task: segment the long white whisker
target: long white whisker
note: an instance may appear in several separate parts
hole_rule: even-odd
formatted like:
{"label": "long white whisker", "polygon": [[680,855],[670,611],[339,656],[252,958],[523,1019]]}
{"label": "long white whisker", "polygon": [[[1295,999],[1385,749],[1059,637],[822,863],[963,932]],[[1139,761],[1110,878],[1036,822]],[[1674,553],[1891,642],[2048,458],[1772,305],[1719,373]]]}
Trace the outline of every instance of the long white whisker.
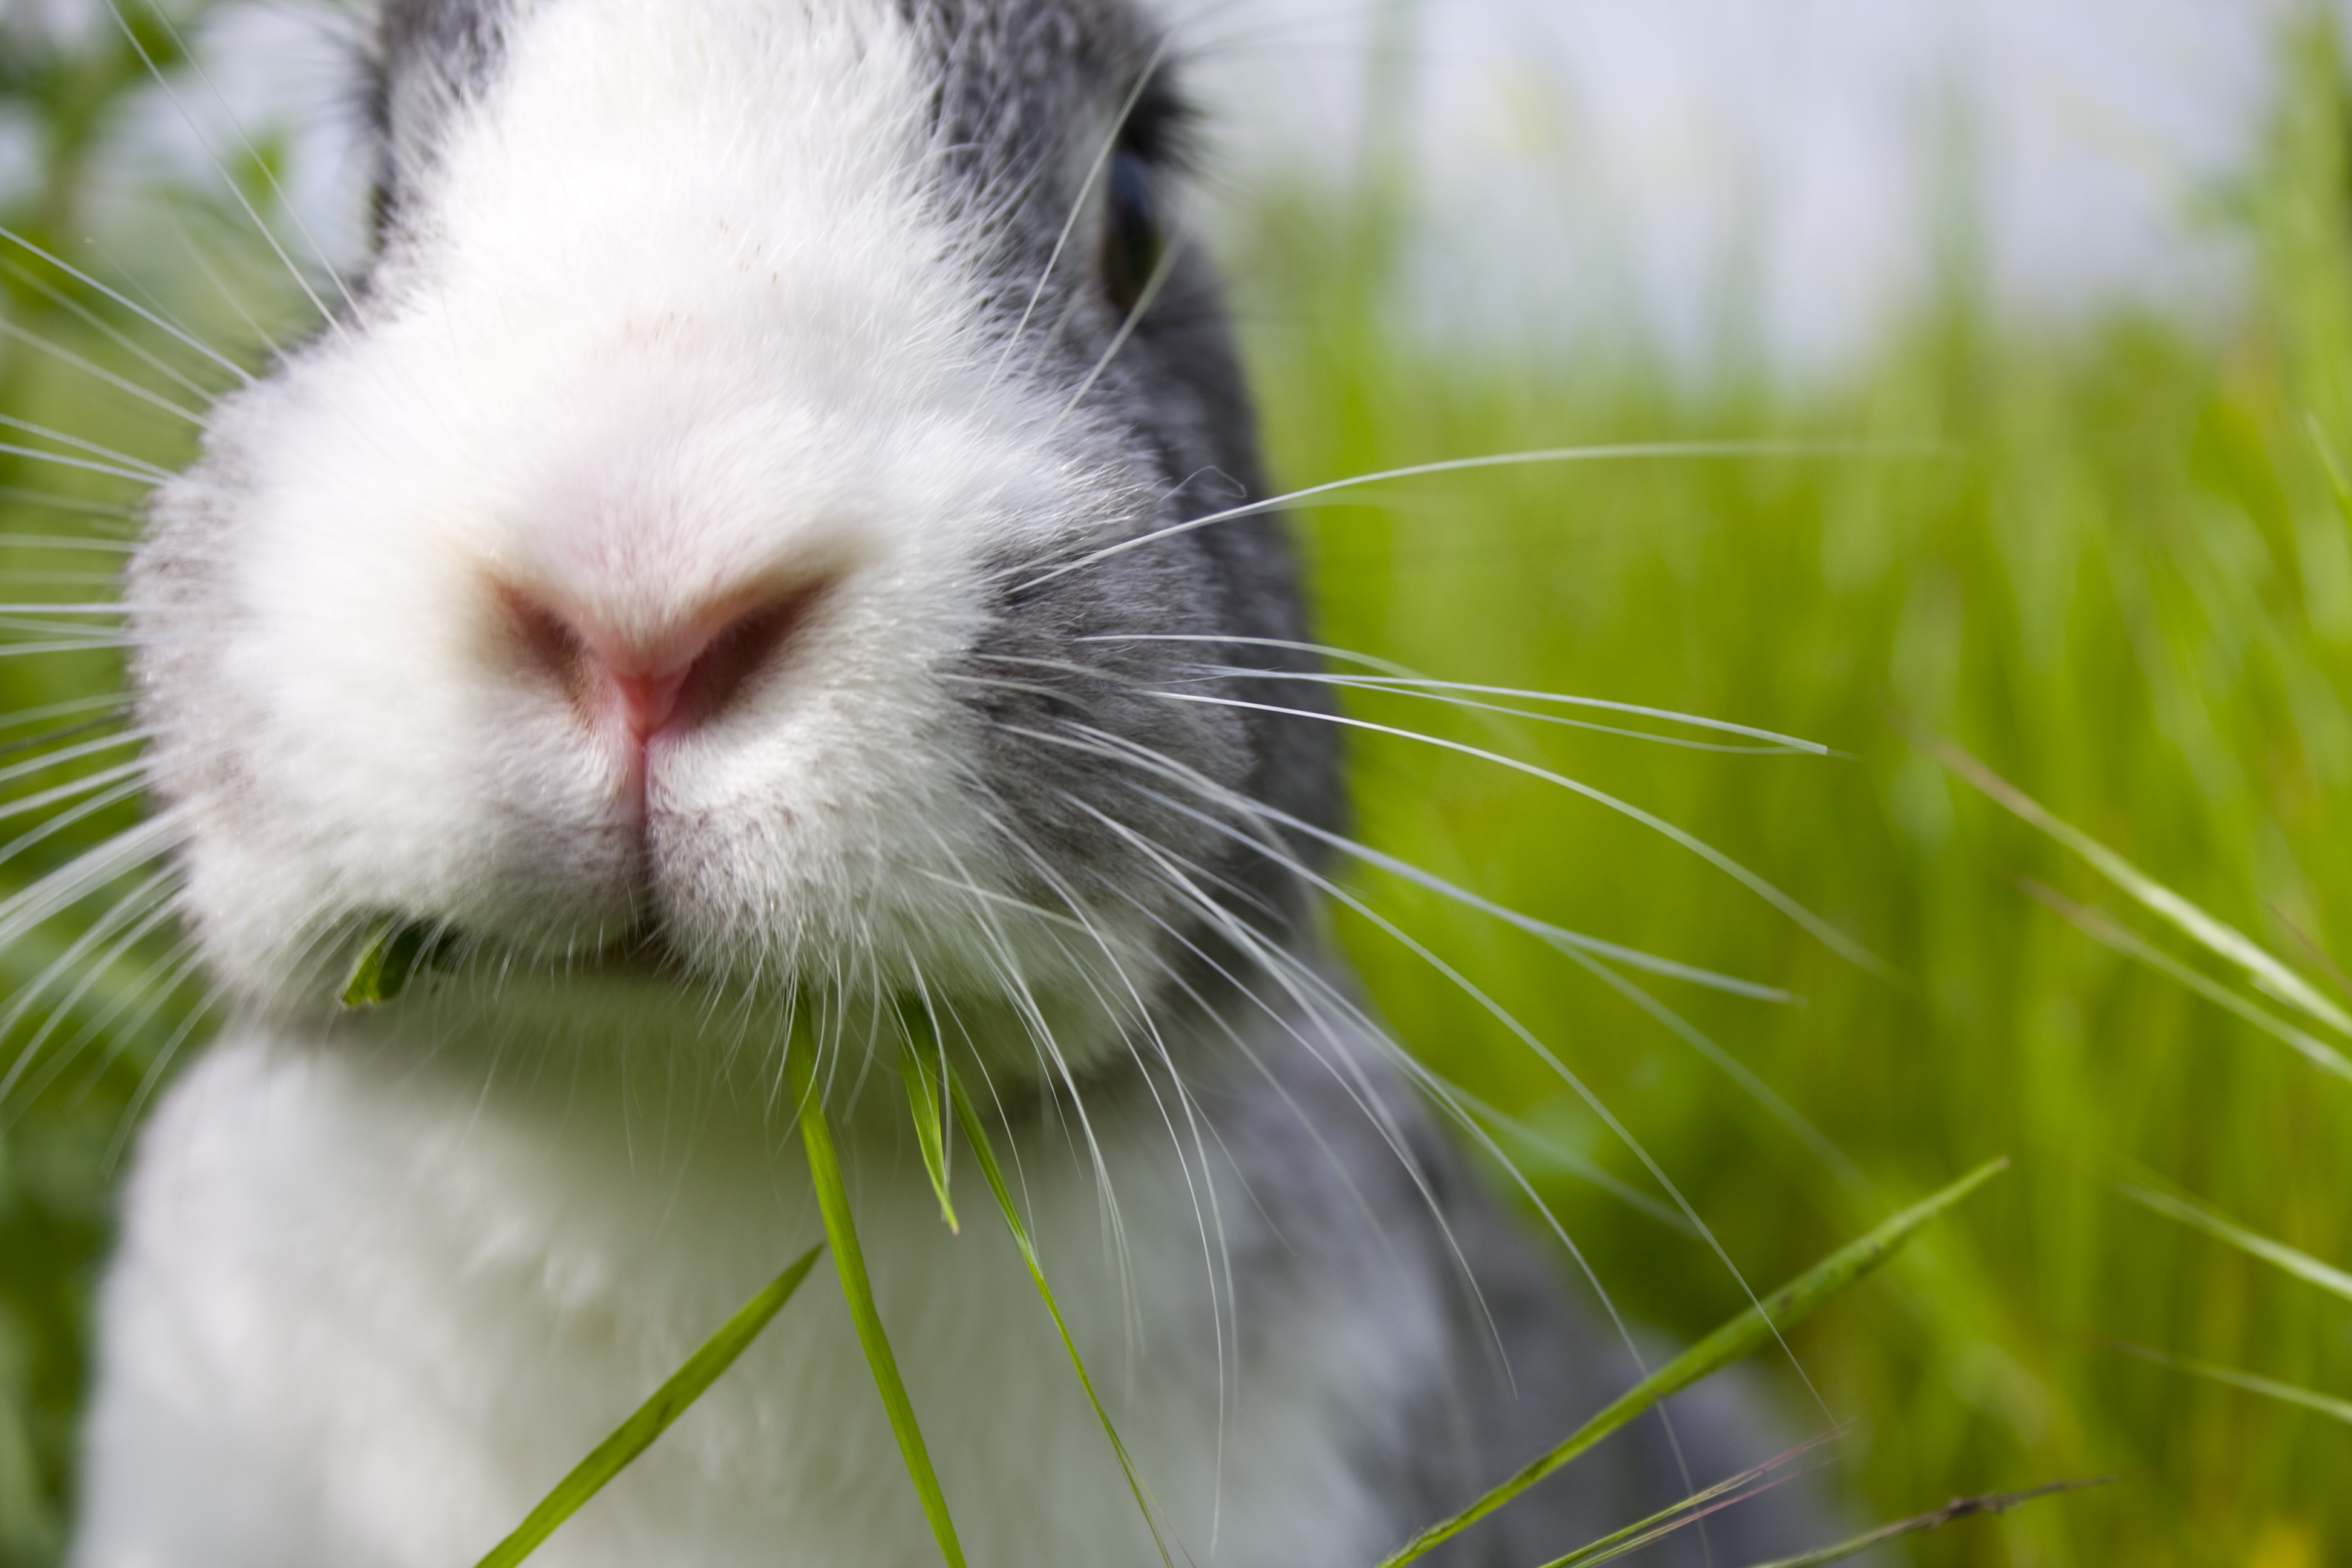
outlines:
{"label": "long white whisker", "polygon": [[223,117],[315,259],[334,285],[346,308],[356,310],[358,305],[349,287],[301,216],[299,205],[288,195],[269,161],[261,155],[231,107],[205,69],[197,51],[189,47],[159,0],[149,0],[148,9],[177,46],[187,66],[222,112]]}
{"label": "long white whisker", "polygon": [[1078,407],[1129,339],[1160,295],[1171,274],[1182,243],[1179,236],[1163,246],[1149,279],[1131,307],[1127,311],[1113,336],[1055,418],[1046,426],[1041,439],[1049,438]]}
{"label": "long white whisker", "polygon": [[[1459,683],[1423,680],[1381,679],[1321,672],[1289,671],[1242,666],[1199,666],[1192,673],[1197,679],[1209,682],[1250,679],[1292,682],[1433,701],[1462,710],[1501,716],[1710,753],[1755,756],[1831,755],[1830,748],[1818,743],[1776,738],[1769,743],[1741,744],[1700,740],[1536,710],[1531,708],[1482,700]],[[1581,706],[1633,708],[1632,704],[1583,703],[1575,699],[1534,693],[1511,694]],[[1745,729],[1727,725],[1707,725],[1711,729]]]}
{"label": "long white whisker", "polygon": [[26,761],[0,767],[0,786],[57,766],[140,742],[145,738],[144,731],[134,730],[104,736],[52,751]]}
{"label": "long white whisker", "polygon": [[[993,950],[992,961],[1006,985],[1008,997],[1051,1070],[1066,1088],[1097,1179],[1097,1187],[1124,1273],[1129,1252],[1123,1220],[1119,1214],[1108,1163],[1097,1140],[1074,1072],[1060,1048],[1049,1023],[1016,959],[1013,946],[986,903],[974,907],[980,929]],[[940,852],[955,872],[976,887],[978,883],[943,836],[934,826],[930,834]]]}
{"label": "long white whisker", "polygon": [[1272,807],[1261,807],[1264,818],[1316,839],[1356,858],[1527,932],[1564,952],[1604,957],[1649,973],[1758,1001],[1791,1005],[1801,1000],[1794,993],[1653,954],[1533,918],[1485,898],[1412,864]]}
{"label": "long white whisker", "polygon": [[[215,989],[208,986],[204,995],[188,1011],[156,1056],[123,1109],[115,1134],[101,1162],[101,1168],[110,1172],[120,1160],[145,1105],[190,1036],[205,1020],[218,997]],[[184,964],[158,993],[152,1006],[159,1009],[199,963],[201,955],[192,952]]]}
{"label": "long white whisker", "polygon": [[1169,46],[1164,37],[1143,68],[1104,138],[1078,188],[1078,192],[1027,303],[1000,354],[1000,358],[982,393],[983,400],[1001,379],[1009,358],[1025,331],[1052,279],[1106,166],[1115,153],[1127,123],[1157,73]]}
{"label": "long white whisker", "polygon": [[1307,680],[1355,681],[1368,686],[1403,685],[1620,713],[1754,739],[1780,748],[1823,755],[1834,754],[1827,745],[1796,736],[1685,711],[1560,692],[1438,679],[1400,663],[1360,651],[1305,640],[1227,635],[1129,633],[1091,635],[1077,640],[1089,643],[1144,642],[1264,647],[1363,667],[1375,672],[1371,677],[1338,676],[1320,671],[1276,672],[1246,666],[1230,667],[1231,674]]}
{"label": "long white whisker", "polygon": [[100,1066],[117,1058],[131,1038],[142,1031],[200,961],[193,942],[184,937],[78,1031],[61,1048],[50,1053],[48,1061],[24,1087],[19,1104],[26,1110],[73,1064],[92,1042],[106,1037],[113,1042]]}
{"label": "long white whisker", "polygon": [[10,802],[0,807],[0,821],[46,809],[58,804],[136,777],[141,766],[135,762],[100,771],[86,777]]}
{"label": "long white whisker", "polygon": [[[0,1074],[0,1108],[5,1108],[16,1083],[38,1056],[47,1040],[79,1003],[139,941],[174,912],[168,899],[163,896],[176,874],[168,868],[154,874],[130,891],[22,988],[0,1021],[0,1040],[12,1034],[56,981],[79,965],[84,967],[76,984],[49,1010],[48,1017],[21,1048],[5,1072]],[[131,925],[96,963],[84,964],[91,949],[113,938],[127,920]]]}
{"label": "long white whisker", "polygon": [[59,812],[11,840],[0,852],[0,863],[4,863],[26,849],[100,811],[110,808],[135,796],[143,786],[143,780],[131,780],[100,792],[79,805]]}
{"label": "long white whisker", "polygon": [[187,347],[223,368],[247,385],[256,379],[241,366],[200,340],[156,313],[140,305],[92,276],[65,261],[15,231],[0,226],[0,238],[37,257],[136,314]]}
{"label": "long white whisker", "polygon": [[1891,972],[1875,956],[1766,879],[1692,833],[1630,802],[1555,771],[1464,742],[1354,717],[1202,693],[1168,691],[1160,694],[1167,700],[1204,703],[1319,721],[1392,736],[1475,757],[1549,783],[1602,805],[1655,831],[1738,881],[1848,962],[1883,978]]}
{"label": "long white whisker", "polygon": [[0,272],[42,296],[54,309],[61,309],[202,403],[209,403],[217,394],[194,380],[67,292],[28,268],[12,261],[0,261]]}
{"label": "long white whisker", "polygon": [[[1569,1087],[1641,1163],[1694,1226],[1754,1305],[1761,1303],[1737,1264],[1656,1160],[1562,1058],[1496,1000],[1426,946],[1336,883],[1293,860],[1290,870],[1375,926],[1437,972],[1508,1031]],[[1160,802],[1256,849],[1260,843],[1212,814],[1155,794]],[[1822,1399],[1776,1328],[1774,1337],[1817,1400]]]}
{"label": "long white whisker", "polygon": [[173,847],[184,836],[185,828],[174,816],[167,814],[139,823],[55,870],[45,875],[0,901],[0,945],[10,943],[38,924],[68,908],[96,889]]}
{"label": "long white whisker", "polygon": [[188,224],[178,201],[167,198],[161,205],[180,236],[187,257],[218,296],[273,359],[281,358],[285,351],[278,337],[268,331],[214,264]]}
{"label": "long white whisker", "polygon": [[[1650,953],[1536,919],[1486,899],[1414,865],[1258,802],[1240,803],[1253,817],[1297,831],[1465,906],[1488,915],[1563,950],[1588,952],[1649,973],[1759,1001],[1792,1005],[1801,1000],[1791,992]],[[1003,731],[1051,744],[1072,745],[1075,737],[1023,726],[999,724]],[[1099,742],[1117,744],[1118,738],[1087,725],[1073,725],[1069,728]]]}
{"label": "long white whisker", "polygon": [[[125,459],[118,463],[100,462],[15,444],[0,443],[0,454],[20,457],[131,481],[145,486],[151,486],[168,477],[168,471],[145,464],[131,467],[137,459]],[[0,420],[0,424],[17,425],[16,420]]]}
{"label": "long white whisker", "polygon": [[[1152,791],[1139,789],[1141,794],[1257,852],[1269,855],[1302,881],[1347,907],[1437,972],[1508,1031],[1570,1088],[1643,1164],[1752,1301],[1760,1307],[1752,1287],[1677,1185],[1631,1131],[1567,1064],[1501,1004],[1423,944],[1333,881],[1215,815]],[[1123,756],[1138,767],[1192,788],[1229,811],[1236,807],[1233,793],[1168,759],[1126,743],[1097,748],[1102,755]],[[1802,1381],[1826,1412],[1826,1404],[1775,1327],[1773,1336]],[[1435,1079],[1415,1062],[1410,1068],[1420,1079]],[[1526,1181],[1505,1158],[1501,1163],[1523,1186]],[[1239,803],[1246,819],[1250,803]],[[1399,1058],[1411,1064],[1409,1052]]]}
{"label": "long white whisker", "polygon": [[1326,482],[1176,522],[1096,550],[1027,578],[1014,591],[1024,593],[1059,577],[1168,538],[1223,522],[1270,513],[1308,500],[1412,478],[1502,468],[1633,460],[1771,458],[1919,457],[1941,450],[1930,445],[1899,446],[1875,442],[1755,438],[1614,443],[1531,450],[1442,460],[1377,471]]}
{"label": "long white whisker", "polygon": [[205,422],[199,414],[19,325],[0,317],[0,334],[22,342],[127,395],[191,424],[201,426]]}
{"label": "long white whisker", "polygon": [[[1150,1007],[1107,935],[1087,914],[1083,901],[1046,858],[1007,822],[992,811],[984,817],[1066,905],[1107,961],[1131,1004],[1136,1016],[1167,1072],[1191,1132],[1202,1168],[1198,1185],[1182,1149],[1182,1140],[1139,1051],[1136,1052],[1140,1074],[1178,1154],[1210,1274],[1212,1312],[1223,1359],[1223,1311],[1216,1295],[1216,1258],[1225,1254],[1223,1224],[1215,1192],[1212,1163],[1191,1100],[1171,1050]],[[1116,1014],[1104,997],[1106,1014]],[[1207,1187],[1206,1209],[1200,1188]]]}
{"label": "long white whisker", "polygon": [[[1333,1053],[1328,1057],[1295,1028],[1288,1031],[1340,1085],[1393,1152],[1421,1197],[1468,1288],[1486,1323],[1490,1341],[1503,1364],[1507,1382],[1510,1381],[1507,1356],[1481,1288],[1425,1175],[1402,1129],[1352,1056],[1332,1039]],[[1328,1036],[1329,1025],[1309,996],[1286,977],[1294,972],[1307,979],[1310,988],[1336,997],[1328,984],[1273,943],[1265,942],[1229,910],[1189,886],[1189,878],[1171,868],[1169,856],[1129,829],[1123,835],[1157,863],[1172,884],[1188,894],[1195,908],[1290,995],[1307,1016],[1321,1021]],[[1345,1169],[1294,1101],[1258,1058],[1244,1046],[1244,1049],[1301,1121],[1309,1122],[1310,1135],[1335,1167],[1385,1249],[1388,1245],[1385,1230]],[[1360,1035],[1407,1068],[1414,1079],[1434,1079],[1344,999],[1338,1000],[1340,1017],[1360,1019]],[[1609,1293],[1555,1219],[1554,1226],[1604,1303]],[[1627,1333],[1627,1345],[1639,1363],[1639,1354]],[[1210,960],[1211,966],[1224,973],[1223,967]],[[1609,1305],[1612,1320],[1618,1316],[1612,1302]],[[1245,985],[1241,993],[1257,1000]]]}
{"label": "long white whisker", "polygon": [[343,330],[341,321],[329,310],[241,187],[215,153],[199,123],[114,0],[106,0],[108,9],[121,32],[147,68],[149,74],[180,117],[236,203],[322,320],[340,335]]}
{"label": "long white whisker", "polygon": [[86,637],[27,643],[0,644],[0,658],[26,658],[55,655],[82,653],[136,646],[135,640],[127,635],[94,633]]}

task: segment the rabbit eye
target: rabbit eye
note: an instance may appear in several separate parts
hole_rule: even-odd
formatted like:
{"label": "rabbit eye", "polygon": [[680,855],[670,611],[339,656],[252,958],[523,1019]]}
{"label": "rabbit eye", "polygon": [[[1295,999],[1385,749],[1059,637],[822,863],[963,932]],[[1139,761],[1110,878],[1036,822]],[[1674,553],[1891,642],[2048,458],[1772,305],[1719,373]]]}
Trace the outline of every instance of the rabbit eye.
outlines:
{"label": "rabbit eye", "polygon": [[1104,286],[1110,301],[1123,315],[1134,311],[1160,264],[1164,247],[1164,237],[1152,184],[1152,170],[1140,153],[1123,148],[1115,154],[1109,171],[1102,266]]}

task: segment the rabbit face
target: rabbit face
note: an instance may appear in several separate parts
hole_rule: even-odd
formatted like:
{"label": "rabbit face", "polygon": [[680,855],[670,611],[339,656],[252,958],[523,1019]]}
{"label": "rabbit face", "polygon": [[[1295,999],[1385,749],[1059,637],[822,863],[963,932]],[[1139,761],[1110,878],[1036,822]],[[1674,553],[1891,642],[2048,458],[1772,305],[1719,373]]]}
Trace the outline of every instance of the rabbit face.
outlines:
{"label": "rabbit face", "polygon": [[[343,319],[215,414],[203,462],[163,490],[131,580],[154,790],[183,830],[187,911],[218,977],[249,1006],[329,1006],[362,931],[385,919],[423,924],[456,967],[422,1005],[441,1028],[489,1019],[506,1035],[551,1012],[699,1034],[677,994],[940,994],[1052,1028],[1065,1055],[1108,1048],[1232,920],[1281,923],[1287,879],[1244,802],[1329,816],[1328,746],[1298,720],[1181,698],[1201,666],[1288,659],[1253,642],[1301,636],[1289,560],[1262,521],[1217,525],[1097,557],[1255,488],[1245,407],[1203,268],[1179,246],[1138,289],[1135,183],[1174,177],[1157,130],[1177,113],[1150,34],[1115,6],[567,0],[443,25],[429,6],[394,13],[384,28],[380,247]],[[1297,708],[1312,700],[1259,680],[1242,697]]]}

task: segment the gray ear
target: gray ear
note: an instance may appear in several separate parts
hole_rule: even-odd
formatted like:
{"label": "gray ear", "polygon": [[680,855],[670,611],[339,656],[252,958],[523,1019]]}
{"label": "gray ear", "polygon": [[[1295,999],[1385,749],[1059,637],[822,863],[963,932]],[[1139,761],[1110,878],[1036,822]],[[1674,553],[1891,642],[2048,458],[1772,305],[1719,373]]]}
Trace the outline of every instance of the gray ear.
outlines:
{"label": "gray ear", "polygon": [[384,0],[377,13],[368,63],[366,116],[376,144],[372,210],[374,237],[379,245],[397,225],[405,195],[430,177],[449,119],[464,104],[478,99],[496,77],[503,60],[508,26],[521,0]]}
{"label": "gray ear", "polygon": [[[1120,338],[1123,312],[1106,298],[1102,234],[1084,225],[1063,238],[1073,210],[1097,211],[1101,194],[1079,188],[1088,173],[1101,182],[1112,147],[1136,157],[1166,186],[1166,214],[1179,215],[1192,113],[1183,91],[1181,54],[1138,5],[1111,0],[904,0],[940,60],[939,141],[955,151],[950,177],[974,232],[990,232],[997,294],[1030,339],[1050,338],[1045,374],[1086,388],[1087,408],[1125,426],[1151,454],[1166,505],[1141,527],[1159,528],[1267,495],[1249,398],[1218,280],[1197,232],[1179,226],[1169,235],[1169,270],[1147,310]],[[1186,683],[1203,664],[1305,673],[1318,661],[1274,644],[1308,641],[1308,619],[1294,554],[1280,520],[1254,516],[1177,535],[1006,601],[992,654],[1043,659],[1144,687]],[[1218,685],[1237,744],[1220,782],[1285,816],[1335,828],[1344,815],[1338,744],[1327,689],[1318,683],[1238,679]],[[1055,791],[1084,793],[1114,816],[1139,812],[1132,769],[1114,769],[1098,784],[1063,759],[1050,782]],[[1215,858],[1263,900],[1287,906],[1294,875],[1228,846]],[[1232,636],[1232,644],[1062,641],[1056,628]],[[1173,734],[1137,715],[1127,737],[1159,752],[1185,754]],[[1000,785],[1023,799],[1038,759],[998,758]],[[1286,852],[1310,866],[1325,858],[1322,845],[1284,833]],[[1107,701],[1104,690],[1084,682],[1068,695],[1073,709]],[[1084,840],[1078,825],[1055,820],[1052,832],[1067,844]],[[1005,577],[1017,583],[1041,563],[1006,563]],[[1026,679],[1048,686],[1058,678],[1033,666]]]}

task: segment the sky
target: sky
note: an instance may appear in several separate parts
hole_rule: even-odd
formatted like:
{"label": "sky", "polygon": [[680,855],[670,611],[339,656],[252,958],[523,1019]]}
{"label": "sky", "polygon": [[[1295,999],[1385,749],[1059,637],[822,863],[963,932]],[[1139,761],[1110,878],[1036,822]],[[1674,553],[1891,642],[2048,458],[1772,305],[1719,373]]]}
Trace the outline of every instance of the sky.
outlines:
{"label": "sky", "polygon": [[[1171,14],[1213,117],[1218,162],[1202,216],[1213,233],[1260,183],[1288,176],[1345,179],[1374,142],[1405,150],[1418,194],[1408,289],[1412,316],[1434,332],[1569,339],[1628,324],[1701,362],[1724,342],[1727,300],[1748,301],[1752,342],[1786,366],[1830,364],[1859,353],[1933,276],[1938,218],[1973,205],[1999,296],[2015,310],[2064,313],[2121,296],[2208,310],[2230,298],[2244,259],[2213,209],[2258,137],[2273,71],[2273,37],[2294,0],[1147,0]],[[173,105],[153,95],[125,136],[127,168],[198,167],[187,119],[227,150],[245,131],[296,121],[323,127],[302,141],[291,184],[327,251],[348,256],[357,245],[361,164],[351,150],[349,77],[334,64],[351,14],[312,0],[237,0],[217,17],[206,52],[211,80]],[[56,14],[104,25],[99,0],[0,0],[0,15]],[[23,139],[0,123],[0,188],[25,162]]]}
{"label": "sky", "polygon": [[[2120,296],[2208,310],[2231,297],[2244,258],[2215,208],[2261,135],[2284,0],[1175,0],[1243,166],[1255,177],[1307,159],[1341,172],[1361,155],[1370,100],[1392,144],[1410,146],[1422,199],[1413,286],[1420,314],[1439,331],[1570,335],[1630,318],[1689,357],[1722,344],[1727,300],[1750,299],[1759,345],[1782,363],[1831,363],[1858,352],[1934,277],[1935,235],[1972,206],[1997,293],[2012,310],[2064,314]],[[1383,31],[1404,42],[1377,94],[1369,94]]]}

